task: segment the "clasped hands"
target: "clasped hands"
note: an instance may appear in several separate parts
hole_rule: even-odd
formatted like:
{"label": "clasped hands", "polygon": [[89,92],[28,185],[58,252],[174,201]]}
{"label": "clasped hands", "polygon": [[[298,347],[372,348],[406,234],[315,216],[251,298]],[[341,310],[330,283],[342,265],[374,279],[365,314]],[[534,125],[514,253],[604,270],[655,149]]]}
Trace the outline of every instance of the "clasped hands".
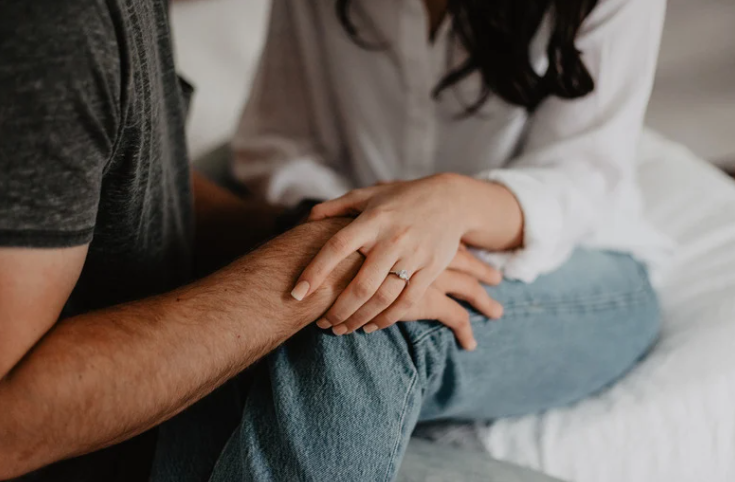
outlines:
{"label": "clasped hands", "polygon": [[[463,214],[463,204],[473,200],[465,198],[461,175],[435,175],[421,180],[389,183],[352,191],[344,196],[318,205],[312,210],[309,221],[338,217],[354,217],[354,221],[335,234],[324,246],[299,277],[291,296],[301,301],[317,290],[339,263],[355,252],[361,252],[366,259],[361,269],[317,325],[323,329],[330,329],[338,336],[348,335],[362,328],[367,334],[386,328],[400,321],[437,320],[452,329],[461,347],[471,351],[477,347],[467,310],[455,300],[464,301],[490,319],[499,319],[503,313],[503,307],[488,295],[484,285],[496,286],[503,280],[500,272],[479,260],[464,247],[462,240],[470,228]],[[409,275],[410,280],[402,279],[401,274]]]}

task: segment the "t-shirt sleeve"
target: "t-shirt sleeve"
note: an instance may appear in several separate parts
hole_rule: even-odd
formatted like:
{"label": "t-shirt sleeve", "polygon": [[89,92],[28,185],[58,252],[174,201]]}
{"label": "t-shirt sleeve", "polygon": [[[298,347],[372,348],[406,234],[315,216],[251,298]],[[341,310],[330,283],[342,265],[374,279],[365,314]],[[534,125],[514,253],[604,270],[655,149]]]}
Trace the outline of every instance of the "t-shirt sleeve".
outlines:
{"label": "t-shirt sleeve", "polygon": [[41,247],[64,247],[88,244],[93,236],[104,170],[114,151],[120,123],[120,56],[114,35],[114,28],[97,2],[45,0],[39,1],[5,0],[0,17],[0,149],[0,246]]}

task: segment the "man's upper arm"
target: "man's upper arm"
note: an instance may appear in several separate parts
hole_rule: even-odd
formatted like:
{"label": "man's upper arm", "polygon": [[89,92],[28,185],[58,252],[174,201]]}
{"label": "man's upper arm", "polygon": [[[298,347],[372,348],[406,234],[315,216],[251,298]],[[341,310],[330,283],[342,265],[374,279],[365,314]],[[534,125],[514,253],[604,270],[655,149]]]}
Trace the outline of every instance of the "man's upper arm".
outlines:
{"label": "man's upper arm", "polygon": [[104,32],[113,29],[112,22],[96,2],[43,0],[28,2],[24,0],[7,0],[0,7],[0,170],[0,246],[51,248],[86,245],[92,240],[99,203],[103,173],[113,155],[121,123],[121,58],[115,38]]}
{"label": "man's upper arm", "polygon": [[121,76],[119,50],[114,37],[107,34],[113,28],[99,2],[42,0],[6,0],[0,8],[0,179],[0,379],[40,339],[57,320],[79,277],[95,227],[102,186],[103,173],[113,155],[120,125]]}
{"label": "man's upper arm", "polygon": [[44,249],[0,248],[0,379],[4,377],[52,326],[57,320],[81,272],[87,252],[87,245],[72,248]]}

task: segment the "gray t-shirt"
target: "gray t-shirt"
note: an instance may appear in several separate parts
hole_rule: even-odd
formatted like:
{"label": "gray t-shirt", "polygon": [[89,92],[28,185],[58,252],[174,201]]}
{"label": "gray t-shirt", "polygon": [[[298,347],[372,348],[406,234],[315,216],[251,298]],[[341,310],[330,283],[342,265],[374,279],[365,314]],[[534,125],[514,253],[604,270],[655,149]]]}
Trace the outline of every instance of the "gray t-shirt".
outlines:
{"label": "gray t-shirt", "polygon": [[[184,122],[189,89],[181,85],[174,69],[166,0],[0,0],[0,247],[57,248],[89,244],[89,253],[79,280],[63,312],[65,317],[166,291],[190,281],[193,218],[189,168],[185,143]],[[47,475],[45,480],[120,480],[105,476],[76,476],[66,463],[65,475]],[[123,462],[115,468],[121,472],[127,467]],[[109,467],[111,458],[101,457]]]}

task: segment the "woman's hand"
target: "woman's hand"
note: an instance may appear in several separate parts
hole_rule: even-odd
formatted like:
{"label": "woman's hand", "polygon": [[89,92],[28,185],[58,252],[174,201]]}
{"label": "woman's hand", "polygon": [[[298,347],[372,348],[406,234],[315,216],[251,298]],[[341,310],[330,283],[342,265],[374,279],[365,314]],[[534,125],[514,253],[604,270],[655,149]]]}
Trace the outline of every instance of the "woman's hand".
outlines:
{"label": "woman's hand", "polygon": [[[486,199],[478,195],[478,190],[494,192],[498,189],[487,183],[456,174],[442,174],[415,181],[395,183],[356,190],[336,200],[320,204],[312,210],[311,220],[350,215],[357,215],[357,219],[337,234],[329,241],[301,275],[292,294],[297,299],[303,299],[319,287],[325,278],[340,261],[356,251],[363,253],[367,259],[359,273],[320,322],[320,326],[333,327],[344,323],[369,301],[372,311],[376,311],[382,324],[389,325],[405,318],[407,314],[423,297],[429,287],[449,265],[456,254],[463,236],[480,225],[486,224],[488,207],[493,207],[493,198]],[[381,295],[378,291],[387,278],[398,278],[390,274],[406,270],[411,280],[396,300]],[[481,200],[485,205],[474,206]]]}
{"label": "woman's hand", "polygon": [[456,175],[437,175],[424,179],[356,190],[338,199],[320,204],[312,210],[311,220],[357,214],[356,219],[329,241],[302,274],[292,294],[297,299],[302,299],[317,289],[332,270],[345,258],[356,251],[363,253],[367,259],[357,276],[339,298],[325,318],[332,327],[347,321],[360,307],[371,300],[391,272],[407,271],[411,280],[394,304],[382,306],[385,318],[392,323],[401,319],[421,299],[428,288],[449,265],[457,252],[462,238],[468,227],[462,212],[463,199],[462,186]]}
{"label": "woman's hand", "polygon": [[[476,280],[466,275],[456,274],[447,269],[427,291],[422,301],[412,308],[401,321],[436,320],[450,328],[453,332],[458,342],[465,350],[474,351],[477,347],[470,321],[470,315],[466,308],[459,304],[455,299],[459,299],[467,302],[479,312],[491,319],[496,319],[502,316],[503,310],[501,305],[490,297],[483,286]],[[380,326],[376,323],[370,323],[363,328],[366,333],[371,333],[387,326]]]}
{"label": "woman's hand", "polygon": [[[408,311],[401,321],[436,320],[444,324],[453,330],[458,341],[463,348],[473,350],[476,346],[470,325],[468,311],[452,298],[467,302],[476,310],[492,320],[502,317],[503,309],[501,305],[490,297],[483,285],[497,285],[503,280],[500,272],[480,261],[464,249],[460,249],[448,269],[443,272],[427,291],[421,301]],[[404,287],[404,282],[396,277],[389,277],[383,283],[374,297],[345,322],[332,328],[336,335],[348,335],[362,327],[367,334],[390,326],[394,324],[380,315],[382,304],[390,304],[397,299]],[[318,322],[319,327],[327,329],[332,326],[323,319]]]}

